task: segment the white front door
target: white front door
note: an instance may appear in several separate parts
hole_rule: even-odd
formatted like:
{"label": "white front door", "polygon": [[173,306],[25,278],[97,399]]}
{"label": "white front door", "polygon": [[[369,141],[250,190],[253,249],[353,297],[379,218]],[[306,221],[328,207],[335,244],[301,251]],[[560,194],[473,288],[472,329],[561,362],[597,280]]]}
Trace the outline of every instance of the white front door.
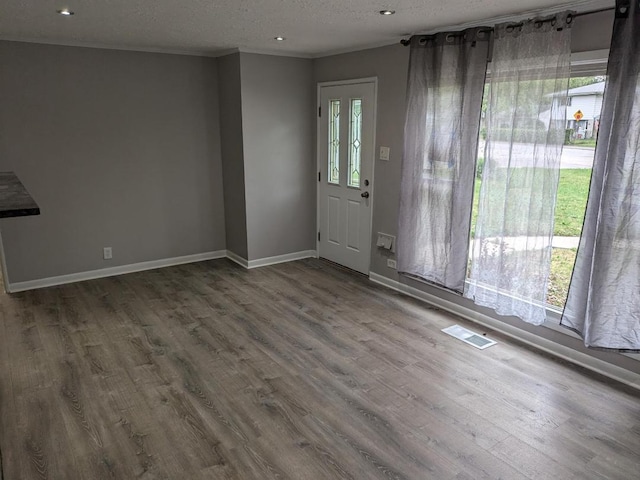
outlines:
{"label": "white front door", "polygon": [[318,197],[319,239],[318,244],[319,256],[365,274],[369,273],[371,245],[371,212],[373,189],[373,176],[375,105],[375,84],[372,80],[361,83],[352,83],[341,85],[321,86],[318,125],[318,172],[319,184]]}

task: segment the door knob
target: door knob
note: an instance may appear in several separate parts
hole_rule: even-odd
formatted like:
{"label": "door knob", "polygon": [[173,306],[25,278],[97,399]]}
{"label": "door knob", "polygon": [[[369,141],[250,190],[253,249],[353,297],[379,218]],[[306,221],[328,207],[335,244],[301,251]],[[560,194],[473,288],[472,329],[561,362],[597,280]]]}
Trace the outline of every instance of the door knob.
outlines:
{"label": "door knob", "polygon": [[361,196],[361,197],[365,198],[369,198],[370,194],[369,196],[369,192],[366,191],[362,193]]}

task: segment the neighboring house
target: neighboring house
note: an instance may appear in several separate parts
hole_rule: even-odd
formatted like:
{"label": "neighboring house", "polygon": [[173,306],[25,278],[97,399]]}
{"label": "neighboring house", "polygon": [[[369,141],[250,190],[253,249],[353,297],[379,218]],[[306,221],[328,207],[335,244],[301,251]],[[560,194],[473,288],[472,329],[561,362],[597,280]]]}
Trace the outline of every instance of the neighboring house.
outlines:
{"label": "neighboring house", "polygon": [[[594,138],[597,133],[605,85],[604,81],[568,90],[568,96],[566,113],[567,125],[566,129],[573,129],[573,139],[583,139]],[[577,121],[575,116],[577,112],[582,112],[582,118]]]}

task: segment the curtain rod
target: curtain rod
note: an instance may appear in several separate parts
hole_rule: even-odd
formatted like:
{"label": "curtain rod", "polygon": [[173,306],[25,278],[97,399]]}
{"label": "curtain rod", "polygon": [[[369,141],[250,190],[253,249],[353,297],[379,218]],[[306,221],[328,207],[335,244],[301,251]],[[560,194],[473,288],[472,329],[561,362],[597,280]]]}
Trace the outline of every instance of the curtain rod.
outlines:
{"label": "curtain rod", "polygon": [[[607,11],[615,10],[615,7],[608,7],[599,9],[585,12],[581,12],[573,14],[570,14],[570,18],[575,18],[588,15],[599,13]],[[410,39],[403,39],[399,42],[404,46],[409,46],[411,42],[410,43]],[[521,26],[525,23],[521,22],[517,22],[512,25],[515,27]],[[490,27],[483,31],[489,32],[493,32],[494,28]],[[545,20],[539,22],[552,21],[550,20]]]}

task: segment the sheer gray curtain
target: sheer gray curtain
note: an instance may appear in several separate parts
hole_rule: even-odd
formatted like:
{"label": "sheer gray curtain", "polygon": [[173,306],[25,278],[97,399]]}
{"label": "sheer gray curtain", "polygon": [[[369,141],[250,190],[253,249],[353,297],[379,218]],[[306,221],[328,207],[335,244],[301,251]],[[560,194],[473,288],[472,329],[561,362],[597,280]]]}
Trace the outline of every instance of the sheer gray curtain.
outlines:
{"label": "sheer gray curtain", "polygon": [[501,315],[513,315],[533,324],[542,324],[546,317],[545,305],[551,257],[555,205],[566,119],[565,113],[570,63],[570,31],[571,17],[567,12],[551,18],[532,20],[516,25],[500,24],[495,27],[491,72],[484,162],[475,235],[471,250],[471,266],[468,290],[464,293],[477,304],[490,307]]}
{"label": "sheer gray curtain", "polygon": [[617,1],[613,35],[609,57],[608,74],[586,216],[572,280],[561,323],[583,335],[586,346],[624,350],[640,351],[640,9],[637,1]]}
{"label": "sheer gray curtain", "polygon": [[488,28],[475,28],[460,32],[412,37],[408,78],[407,106],[402,172],[398,238],[398,271],[413,275],[458,292],[463,292],[466,269],[478,134],[489,42]]}

